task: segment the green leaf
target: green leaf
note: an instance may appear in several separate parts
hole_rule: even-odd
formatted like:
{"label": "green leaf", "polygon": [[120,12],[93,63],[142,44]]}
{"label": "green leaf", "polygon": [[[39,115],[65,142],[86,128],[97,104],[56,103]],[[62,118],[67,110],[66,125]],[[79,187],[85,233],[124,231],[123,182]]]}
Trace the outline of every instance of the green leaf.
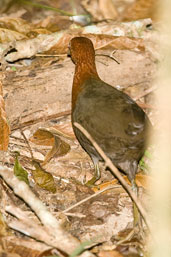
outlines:
{"label": "green leaf", "polygon": [[12,66],[11,69],[12,71],[16,71],[17,70],[15,66]]}
{"label": "green leaf", "polygon": [[25,183],[29,185],[28,174],[26,170],[22,167],[18,159],[19,152],[18,154],[17,152],[16,157],[14,168],[14,175],[20,180],[25,182]]}
{"label": "green leaf", "polygon": [[147,149],[144,154],[147,158],[152,159],[152,156],[151,151],[150,153]]}
{"label": "green leaf", "polygon": [[140,169],[144,171],[145,173],[149,173],[150,169],[150,167],[147,163],[147,159],[152,159],[152,155],[147,149],[144,154],[144,155],[139,162]]}

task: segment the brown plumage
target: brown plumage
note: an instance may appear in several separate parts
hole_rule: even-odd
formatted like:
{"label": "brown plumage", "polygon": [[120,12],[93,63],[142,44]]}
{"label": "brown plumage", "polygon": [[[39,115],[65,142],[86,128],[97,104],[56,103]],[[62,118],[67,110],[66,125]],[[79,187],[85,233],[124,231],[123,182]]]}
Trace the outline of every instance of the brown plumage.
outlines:
{"label": "brown plumage", "polygon": [[[148,128],[150,125],[148,118],[144,112],[128,95],[114,88],[101,80],[97,73],[95,62],[95,52],[92,42],[88,38],[82,37],[75,37],[70,42],[70,51],[71,57],[75,65],[75,72],[72,91],[72,125],[75,121],[84,127],[112,161],[116,167],[117,167],[126,174],[131,182],[133,182],[137,171],[138,163],[142,156],[143,156],[146,145],[147,133]],[[91,157],[94,163],[96,170],[96,175],[90,182],[90,184],[95,182],[100,177],[100,173],[98,169],[98,162],[102,159],[90,142],[77,128],[73,126],[75,134],[79,142],[84,149]]]}

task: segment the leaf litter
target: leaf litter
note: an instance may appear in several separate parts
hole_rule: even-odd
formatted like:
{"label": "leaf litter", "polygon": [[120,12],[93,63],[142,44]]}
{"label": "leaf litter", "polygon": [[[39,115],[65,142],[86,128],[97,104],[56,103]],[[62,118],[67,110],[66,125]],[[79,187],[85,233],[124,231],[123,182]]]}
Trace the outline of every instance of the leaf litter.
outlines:
{"label": "leaf litter", "polygon": [[[139,92],[138,88],[141,84],[141,92],[150,86],[152,79],[151,73],[157,70],[154,53],[149,51],[148,39],[153,41],[155,32],[146,28],[151,25],[153,16],[144,16],[145,20],[135,21],[130,17],[130,22],[124,23],[117,20],[125,20],[118,7],[118,3],[107,13],[108,8],[113,1],[100,1],[101,5],[96,1],[89,1],[94,5],[91,5],[92,15],[96,23],[83,27],[69,20],[63,32],[53,22],[52,11],[42,10],[43,15],[48,14],[44,20],[38,19],[33,23],[26,21],[21,17],[14,18],[4,17],[0,19],[1,25],[0,36],[3,49],[1,56],[5,78],[1,78],[6,104],[7,115],[4,111],[4,103],[2,103],[3,112],[0,116],[7,128],[3,130],[4,136],[0,142],[9,151],[1,154],[2,165],[12,168],[16,166],[13,152],[18,151],[20,155],[20,170],[27,170],[30,188],[48,208],[50,212],[60,220],[64,229],[83,242],[94,241],[101,246],[92,248],[92,254],[99,256],[128,256],[132,251],[137,254],[146,250],[146,245],[142,248],[140,239],[136,238],[124,245],[117,246],[117,236],[132,228],[132,202],[121,186],[113,178],[109,171],[105,171],[105,166],[101,164],[102,176],[98,186],[91,189],[84,186],[83,183],[91,178],[94,170],[90,158],[81,148],[76,140],[71,127],[70,115],[70,96],[74,65],[66,57],[69,40],[75,36],[85,35],[90,38],[98,51],[109,54],[113,49],[117,50],[116,54],[122,67],[115,67],[117,76],[115,83],[107,82],[126,90],[129,86],[129,94],[136,97],[135,92]],[[32,248],[32,243],[26,235],[29,227],[25,225],[25,235],[19,243],[20,247],[23,246],[23,251],[35,256],[49,248],[46,237],[42,243],[42,249],[36,245]],[[143,201],[147,206],[148,198],[146,194],[151,176],[140,173],[137,176],[137,184],[141,187]],[[129,73],[136,71],[126,68],[131,60],[131,56],[138,61],[147,62],[145,66],[136,66],[140,71],[134,82],[130,80]],[[66,209],[110,185],[115,187],[111,190],[100,194],[78,206],[66,214],[60,215]],[[14,202],[28,219],[34,215],[31,209],[15,196]],[[104,79],[108,76],[104,73],[105,67],[113,67],[112,60],[100,57],[97,64]],[[7,213],[4,225],[4,239],[7,246],[3,249],[8,253],[11,242],[5,237],[6,233],[5,226],[11,223],[12,216]],[[14,236],[16,243],[13,247],[17,255],[22,256],[17,245],[17,239],[22,235],[18,231]],[[34,160],[32,158],[27,142],[21,135],[20,130],[16,130],[16,125],[22,128],[30,145]],[[8,147],[9,127],[6,117],[9,119],[12,131]],[[54,98],[57,80],[60,86],[56,93],[58,101]],[[24,90],[30,96],[31,102],[23,96]],[[81,1],[88,11],[88,1]],[[60,84],[60,77],[54,74],[61,74],[64,81]],[[12,194],[11,188],[6,187],[7,194]],[[5,214],[5,207],[2,200],[1,209]],[[13,94],[13,102],[8,100],[11,93]],[[5,192],[1,182],[0,186],[3,193],[3,200]],[[104,20],[112,17],[116,22]],[[11,69],[9,61],[13,63],[15,69]],[[7,204],[10,208],[11,203],[7,196]],[[57,54],[57,59],[47,56]],[[30,59],[30,63],[26,65],[25,58]],[[146,94],[140,100],[146,102]],[[30,13],[27,6],[24,13]],[[58,17],[59,25],[63,18]],[[54,77],[54,83],[48,80]],[[124,64],[129,55],[130,60]],[[30,242],[28,247],[24,240]],[[104,19],[100,24],[96,21]],[[147,108],[150,116],[152,111]],[[95,8],[100,8],[94,14]],[[41,53],[42,57],[35,56]],[[126,72],[123,78],[123,71]],[[50,90],[53,95],[49,95]]]}

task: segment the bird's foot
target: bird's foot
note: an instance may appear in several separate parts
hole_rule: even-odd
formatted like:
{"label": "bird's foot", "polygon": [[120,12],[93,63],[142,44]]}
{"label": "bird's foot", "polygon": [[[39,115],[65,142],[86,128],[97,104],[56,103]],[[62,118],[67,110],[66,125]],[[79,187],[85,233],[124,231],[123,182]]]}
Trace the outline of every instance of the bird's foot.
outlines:
{"label": "bird's foot", "polygon": [[127,235],[122,237],[119,236],[118,235],[116,239],[118,239],[117,244],[118,245],[120,245],[126,242],[131,241],[131,240],[137,232],[136,230],[138,229],[135,227],[132,229],[131,230]]}
{"label": "bird's foot", "polygon": [[85,183],[85,186],[90,187],[94,187],[95,186],[94,183],[98,180],[95,175],[94,177]]}
{"label": "bird's foot", "polygon": [[146,238],[144,231],[140,229],[139,225],[138,224],[132,228],[128,233],[129,234],[127,234],[123,236],[118,236],[116,237],[117,243],[115,244],[120,245],[126,243],[128,243],[135,239],[136,240],[137,240],[142,243],[145,242]]}
{"label": "bird's foot", "polygon": [[88,187],[94,187],[95,186],[94,183],[100,179],[101,175],[99,168],[99,166],[97,162],[95,165],[95,173],[93,177],[91,178],[93,179],[91,179],[87,182],[84,184]]}

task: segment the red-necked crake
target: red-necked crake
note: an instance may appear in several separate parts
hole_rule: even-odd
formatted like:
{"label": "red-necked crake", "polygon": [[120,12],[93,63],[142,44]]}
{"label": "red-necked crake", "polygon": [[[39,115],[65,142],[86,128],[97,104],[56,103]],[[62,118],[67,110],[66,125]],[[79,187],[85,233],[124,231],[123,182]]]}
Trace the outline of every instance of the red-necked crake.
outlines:
{"label": "red-necked crake", "polygon": [[[137,170],[139,161],[143,155],[146,147],[148,131],[151,124],[145,112],[126,94],[120,91],[101,80],[97,72],[95,62],[95,52],[92,41],[85,37],[76,37],[71,39],[69,48],[71,57],[75,65],[75,71],[72,90],[72,124],[76,122],[82,125],[89,133],[110,159],[116,167],[127,175],[134,189],[136,188],[135,181],[135,177]],[[88,139],[84,136],[80,130],[73,126],[74,132],[79,142],[85,151],[90,155],[95,167],[95,176],[86,184],[89,185],[94,184],[100,177],[98,162],[102,160],[101,156],[97,152]]]}

